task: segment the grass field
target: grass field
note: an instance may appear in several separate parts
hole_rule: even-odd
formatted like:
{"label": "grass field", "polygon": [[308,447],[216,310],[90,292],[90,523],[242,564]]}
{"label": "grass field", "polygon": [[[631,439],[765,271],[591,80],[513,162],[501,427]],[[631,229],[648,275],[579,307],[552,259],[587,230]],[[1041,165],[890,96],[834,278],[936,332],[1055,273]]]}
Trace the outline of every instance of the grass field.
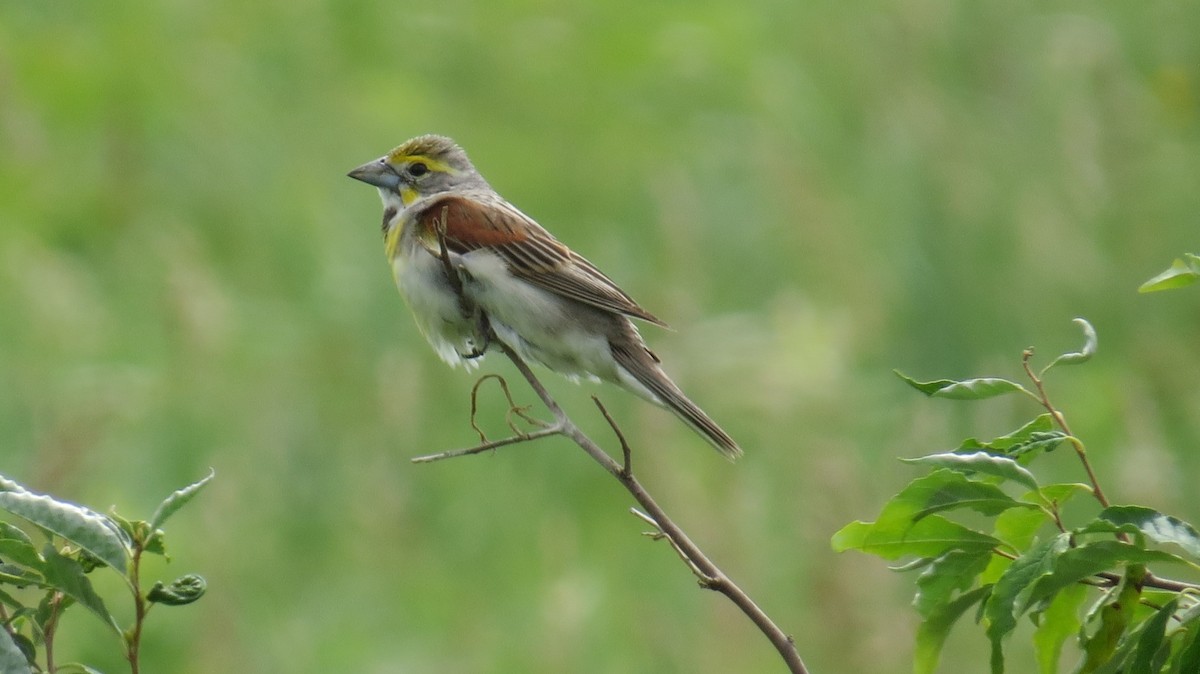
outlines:
{"label": "grass field", "polygon": [[[169,526],[172,563],[150,572],[205,574],[210,594],[190,608],[155,611],[145,638],[147,672],[554,673],[783,671],[768,642],[723,599],[700,590],[667,545],[643,539],[626,495],[576,448],[558,439],[434,465],[412,466],[410,457],[475,442],[466,416],[474,375],[447,369],[419,337],[382,258],[377,195],[344,173],[417,133],[453,135],[498,190],[606,272],[676,331],[643,330],[679,383],[741,442],[747,457],[731,466],[668,414],[616,389],[545,379],[580,424],[616,449],[587,396],[598,392],[634,443],[636,471],[681,525],[793,635],[814,673],[907,672],[916,615],[908,608],[912,577],[891,574],[876,559],[830,552],[829,536],[849,520],[868,517],[914,473],[894,460],[1007,430],[1032,411],[1013,400],[970,406],[920,399],[890,373],[896,367],[916,377],[1019,376],[1021,349],[1035,344],[1046,357],[1079,346],[1072,318],[1085,315],[1100,331],[1099,358],[1051,380],[1052,393],[1089,445],[1114,502],[1142,502],[1195,522],[1200,516],[1194,477],[1200,469],[1200,296],[1191,291],[1139,296],[1135,288],[1183,252],[1200,252],[1200,6],[1188,3],[880,2],[612,2],[571,9],[547,2],[136,1],[123,3],[0,3],[0,473],[67,499],[143,517],[167,493],[215,468],[217,481]],[[109,673],[123,671],[119,650],[97,622],[80,613],[64,629],[60,649]],[[987,672],[986,643],[966,631],[950,643],[944,672]],[[489,432],[503,434],[504,404],[490,395],[482,412]],[[516,382],[515,370],[494,355],[483,366]],[[1080,479],[1066,454],[1055,467],[1063,479]]]}

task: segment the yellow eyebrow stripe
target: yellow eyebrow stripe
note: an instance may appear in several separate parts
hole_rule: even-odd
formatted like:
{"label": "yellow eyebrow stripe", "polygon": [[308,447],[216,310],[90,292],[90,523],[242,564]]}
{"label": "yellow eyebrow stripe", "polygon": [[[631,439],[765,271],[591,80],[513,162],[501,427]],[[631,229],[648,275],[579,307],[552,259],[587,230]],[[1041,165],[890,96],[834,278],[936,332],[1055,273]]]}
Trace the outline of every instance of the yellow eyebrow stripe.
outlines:
{"label": "yellow eyebrow stripe", "polygon": [[390,163],[397,164],[420,161],[425,164],[432,171],[450,174],[457,174],[460,172],[447,163],[425,155],[413,155],[397,153],[388,154],[388,159]]}

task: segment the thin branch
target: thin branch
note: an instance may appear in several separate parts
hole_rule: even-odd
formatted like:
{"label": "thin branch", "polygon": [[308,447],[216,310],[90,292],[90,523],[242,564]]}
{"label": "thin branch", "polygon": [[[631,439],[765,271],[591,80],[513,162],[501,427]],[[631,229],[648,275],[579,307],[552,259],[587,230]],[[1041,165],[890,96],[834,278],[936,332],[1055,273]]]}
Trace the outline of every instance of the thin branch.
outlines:
{"label": "thin branch", "polygon": [[1097,477],[1089,461],[1084,445],[1071,431],[1063,415],[1054,406],[1050,401],[1044,387],[1043,381],[1031,368],[1031,360],[1034,352],[1032,348],[1027,348],[1022,355],[1022,365],[1028,377],[1037,389],[1039,402],[1049,413],[1066,435],[1068,440],[1072,445],[1086,472],[1093,489],[1093,494],[1102,507],[1108,507],[1110,504],[1100,485]]}
{"label": "thin branch", "polygon": [[133,628],[127,635],[127,650],[126,657],[130,664],[130,674],[139,674],[140,640],[146,615],[149,608],[147,602],[140,589],[140,565],[144,547],[140,541],[134,548],[129,576],[132,587],[135,609],[135,622]]}
{"label": "thin branch", "polygon": [[603,407],[596,402],[623,444],[624,464],[618,463],[585,434],[564,412],[522,358],[500,339],[492,341],[509,358],[556,420],[553,426],[536,432],[470,448],[417,458],[413,462],[424,462],[478,453],[490,449],[556,434],[569,438],[611,475],[616,478],[638,503],[653,526],[665,537],[705,587],[725,595],[762,631],[779,653],[793,674],[808,674],[807,670],[792,639],[735,583],[709,558],[663,510],[631,472],[628,446],[615,422]]}
{"label": "thin branch", "polygon": [[542,438],[563,434],[563,429],[556,424],[540,430],[517,435],[494,441],[487,442],[471,447],[445,451],[433,454],[415,457],[410,462],[417,463],[429,463],[441,460],[472,455],[499,448],[504,446],[533,441]]}
{"label": "thin branch", "polygon": [[[598,397],[593,394],[592,399],[614,432],[621,446],[623,455],[622,474],[627,476],[632,474],[632,468],[631,449],[622,431],[618,425]],[[657,527],[657,523],[652,523]]]}
{"label": "thin branch", "polygon": [[[1172,592],[1180,592],[1200,590],[1200,585],[1158,577],[1147,571],[1145,576],[1142,581],[1142,586]],[[1109,572],[1100,572],[1095,575],[1114,586],[1121,581],[1122,575]]]}
{"label": "thin branch", "polygon": [[671,546],[696,577],[701,587],[710,589],[717,579],[707,575],[688,557],[686,552],[676,544],[674,540],[664,533],[662,529],[655,520],[636,508],[629,508],[632,514],[654,527],[654,531],[642,532],[653,540],[667,540]]}
{"label": "thin branch", "polygon": [[57,591],[53,591],[50,601],[50,614],[43,628],[43,640],[46,657],[46,670],[49,674],[53,674],[57,670],[54,659],[55,638],[57,631],[63,594]]}

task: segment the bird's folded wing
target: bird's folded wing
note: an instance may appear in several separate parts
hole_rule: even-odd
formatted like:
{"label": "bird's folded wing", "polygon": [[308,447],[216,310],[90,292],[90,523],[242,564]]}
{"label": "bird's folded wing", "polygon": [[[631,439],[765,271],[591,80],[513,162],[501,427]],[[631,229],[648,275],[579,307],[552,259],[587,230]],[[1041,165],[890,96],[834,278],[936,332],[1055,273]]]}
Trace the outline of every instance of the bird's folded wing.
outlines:
{"label": "bird's folded wing", "polygon": [[485,204],[473,199],[452,195],[444,195],[433,199],[414,216],[421,229],[421,242],[435,255],[440,254],[436,233],[443,230],[448,251],[460,254],[482,249],[493,251],[505,261],[512,274],[556,294],[608,311],[638,318],[665,327],[665,323],[641,307],[612,281],[587,260],[573,252],[527,216],[505,202]]}

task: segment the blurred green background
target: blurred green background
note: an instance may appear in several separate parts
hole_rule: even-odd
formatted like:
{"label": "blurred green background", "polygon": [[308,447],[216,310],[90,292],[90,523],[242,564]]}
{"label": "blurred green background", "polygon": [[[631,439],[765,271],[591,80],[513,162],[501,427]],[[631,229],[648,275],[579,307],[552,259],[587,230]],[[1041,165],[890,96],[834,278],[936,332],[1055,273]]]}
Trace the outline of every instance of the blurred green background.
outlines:
{"label": "blurred green background", "polygon": [[[971,406],[922,400],[890,374],[897,367],[917,377],[1018,376],[1020,350],[1035,343],[1044,359],[1082,343],[1071,317],[1087,316],[1100,332],[1099,358],[1053,377],[1050,390],[1089,445],[1114,502],[1143,502],[1188,519],[1200,519],[1195,477],[1200,469],[1200,296],[1189,290],[1139,297],[1136,286],[1200,243],[1200,6],[1193,3],[1047,3],[1023,1],[777,2],[396,2],[136,0],[116,3],[3,2],[0,11],[0,471],[40,491],[143,518],[166,493],[216,468],[217,481],[169,526],[173,563],[149,568],[152,576],[206,575],[210,594],[191,608],[155,610],[148,627],[144,669],[159,672],[781,672],[769,643],[721,597],[700,591],[668,546],[645,539],[622,490],[567,441],[553,440],[435,465],[410,465],[411,456],[474,443],[466,412],[474,376],[444,367],[418,335],[383,262],[377,195],[343,174],[419,132],[453,135],[498,190],[607,272],[677,331],[643,330],[671,373],[748,451],[731,466],[668,414],[615,389],[545,380],[587,430],[614,446],[586,396],[598,391],[632,438],[639,475],[684,528],[795,637],[813,672],[907,672],[916,617],[908,607],[912,577],[890,574],[877,559],[831,553],[828,537],[849,520],[869,517],[916,472],[894,458],[953,447],[962,436],[1004,433],[1035,410],[1015,398]],[[122,672],[118,649],[96,620],[80,612],[64,629],[63,656]],[[952,636],[944,672],[986,672],[983,637],[965,629]],[[489,430],[502,434],[504,406],[495,394],[483,406]],[[1049,462],[1062,479],[1080,479],[1070,455]],[[512,367],[492,356],[482,370],[514,377]]]}

